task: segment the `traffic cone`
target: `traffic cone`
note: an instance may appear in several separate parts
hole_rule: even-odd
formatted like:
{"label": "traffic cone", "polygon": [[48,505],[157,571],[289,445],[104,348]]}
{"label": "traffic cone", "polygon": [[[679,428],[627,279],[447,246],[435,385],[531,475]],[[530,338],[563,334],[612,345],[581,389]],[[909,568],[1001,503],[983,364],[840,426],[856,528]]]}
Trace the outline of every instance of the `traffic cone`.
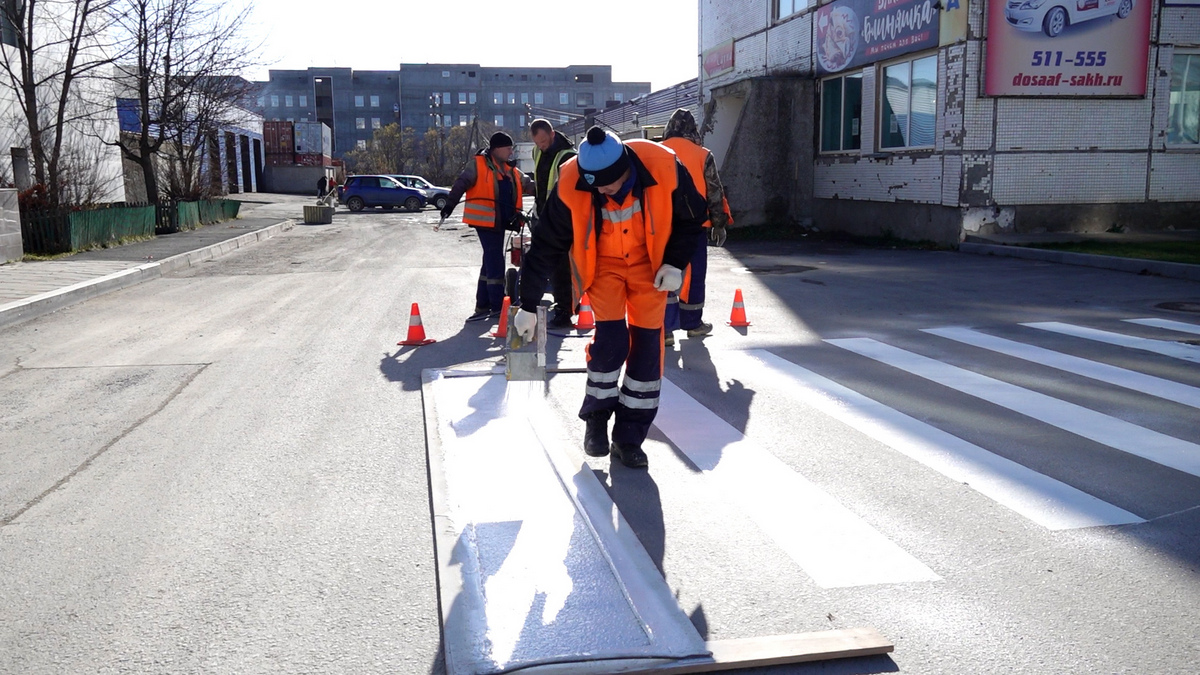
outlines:
{"label": "traffic cone", "polygon": [[497,329],[490,334],[497,338],[507,338],[508,317],[511,303],[510,297],[504,296],[499,323]]}
{"label": "traffic cone", "polygon": [[407,346],[420,346],[429,344],[437,341],[433,339],[427,339],[424,330],[417,303],[413,303],[411,310],[407,338],[396,344]]}
{"label": "traffic cone", "polygon": [[586,331],[595,329],[595,320],[593,311],[590,305],[590,299],[587,293],[583,293],[580,302],[580,310],[577,321],[575,325],[575,329],[581,331]]}
{"label": "traffic cone", "polygon": [[746,327],[751,325],[746,316],[741,288],[735,291],[735,296],[730,320],[727,325],[734,327]]}

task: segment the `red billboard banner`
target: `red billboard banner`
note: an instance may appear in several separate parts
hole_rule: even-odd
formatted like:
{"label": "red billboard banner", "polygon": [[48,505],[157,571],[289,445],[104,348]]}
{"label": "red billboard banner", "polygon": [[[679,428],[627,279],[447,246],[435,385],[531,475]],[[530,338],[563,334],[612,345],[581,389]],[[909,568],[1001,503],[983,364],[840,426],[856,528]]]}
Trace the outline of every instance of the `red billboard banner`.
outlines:
{"label": "red billboard banner", "polygon": [[734,41],[730,40],[704,52],[702,56],[702,64],[706,77],[712,77],[733,70],[734,64]]}
{"label": "red billboard banner", "polygon": [[1151,9],[1151,0],[995,0],[989,3],[985,93],[992,96],[1074,96],[1107,97],[1145,95],[1148,64]]}

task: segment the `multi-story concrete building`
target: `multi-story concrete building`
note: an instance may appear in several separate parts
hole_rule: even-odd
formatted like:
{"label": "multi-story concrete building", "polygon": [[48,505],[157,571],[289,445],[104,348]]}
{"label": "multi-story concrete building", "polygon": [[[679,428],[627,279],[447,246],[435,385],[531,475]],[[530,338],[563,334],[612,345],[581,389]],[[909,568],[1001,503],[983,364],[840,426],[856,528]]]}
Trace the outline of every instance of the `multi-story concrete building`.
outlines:
{"label": "multi-story concrete building", "polygon": [[420,134],[434,127],[469,126],[475,117],[520,137],[531,116],[544,116],[556,121],[567,121],[651,91],[648,82],[612,82],[611,66],[571,66],[564,68],[519,68],[483,67],[477,64],[404,64],[396,71],[359,71],[346,68],[310,68],[306,70],[271,70],[268,82],[261,82],[255,103],[266,120],[319,120],[333,129],[335,158],[368,141],[376,128],[395,122]]}
{"label": "multi-story concrete building", "polygon": [[700,0],[701,94],[709,130],[705,143],[716,152],[739,224],[792,221],[867,235],[887,235],[952,243],[971,232],[1194,227],[1200,220],[1200,10],[1197,0],[1032,0],[833,0]]}

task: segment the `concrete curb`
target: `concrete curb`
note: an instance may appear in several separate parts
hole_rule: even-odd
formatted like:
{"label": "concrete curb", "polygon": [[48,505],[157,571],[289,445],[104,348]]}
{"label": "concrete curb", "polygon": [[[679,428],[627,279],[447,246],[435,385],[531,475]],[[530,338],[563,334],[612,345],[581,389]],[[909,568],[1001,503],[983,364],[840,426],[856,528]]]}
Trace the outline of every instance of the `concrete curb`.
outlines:
{"label": "concrete curb", "polygon": [[964,242],[959,245],[959,252],[981,255],[991,255],[1026,259],[1114,270],[1137,274],[1147,274],[1196,281],[1200,281],[1200,265],[1167,262],[1043,249],[1021,246],[984,244]]}
{"label": "concrete curb", "polygon": [[165,258],[161,261],[143,264],[108,275],[5,304],[0,305],[0,328],[44,315],[98,296],[158,278],[163,275],[187,268],[199,263],[216,259],[236,250],[271,238],[277,234],[291,230],[296,222],[289,219],[267,227],[198,249]]}

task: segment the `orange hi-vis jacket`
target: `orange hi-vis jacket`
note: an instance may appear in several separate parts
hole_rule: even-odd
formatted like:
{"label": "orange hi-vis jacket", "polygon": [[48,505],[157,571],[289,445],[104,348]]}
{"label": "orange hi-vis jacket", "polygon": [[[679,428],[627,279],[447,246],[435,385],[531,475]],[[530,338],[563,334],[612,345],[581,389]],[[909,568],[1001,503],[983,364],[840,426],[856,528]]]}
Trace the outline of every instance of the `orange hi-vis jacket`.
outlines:
{"label": "orange hi-vis jacket", "polygon": [[[710,151],[703,147],[681,137],[671,137],[660,142],[673,150],[690,174],[697,191],[707,202],[708,194],[704,168]],[[711,220],[705,219],[704,227],[708,228],[712,226]]]}
{"label": "orange hi-vis jacket", "polygon": [[[496,228],[496,203],[499,192],[499,177],[489,164],[488,157],[481,154],[473,158],[476,165],[476,180],[465,192],[465,202],[463,216],[463,223],[469,226],[484,228]],[[500,163],[500,167],[509,180],[513,181],[515,198],[514,213],[521,211],[522,199],[521,179],[517,171],[505,163]]]}
{"label": "orange hi-vis jacket", "polygon": [[[675,153],[652,141],[635,139],[624,142],[629,150],[634,152],[653,178],[655,184],[643,186],[641,204],[645,242],[650,259],[651,274],[655,273],[664,262],[664,253],[672,232],[673,207],[672,195],[678,184]],[[571,265],[573,293],[576,300],[590,287],[595,276],[598,256],[598,230],[603,227],[603,218],[595,204],[592,190],[579,188],[580,176],[577,158],[572,158],[561,167],[558,185],[558,196],[571,212],[573,231],[570,261]]]}

